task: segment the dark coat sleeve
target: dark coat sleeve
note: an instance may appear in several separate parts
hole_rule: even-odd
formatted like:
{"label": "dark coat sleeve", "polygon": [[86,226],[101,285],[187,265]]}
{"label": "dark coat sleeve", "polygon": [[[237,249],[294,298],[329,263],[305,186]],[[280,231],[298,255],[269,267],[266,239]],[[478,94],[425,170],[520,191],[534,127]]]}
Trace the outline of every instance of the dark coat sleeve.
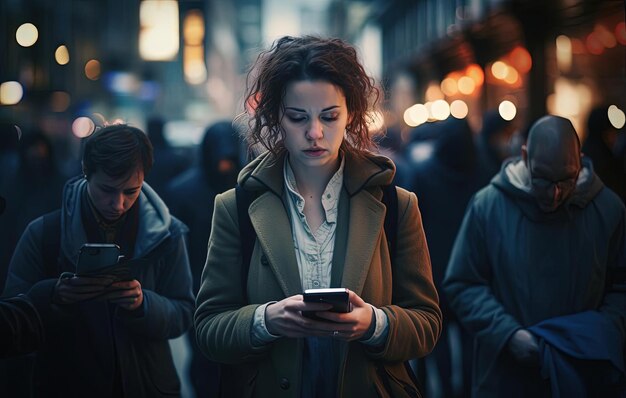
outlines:
{"label": "dark coat sleeve", "polygon": [[152,289],[143,288],[144,301],[142,307],[134,311],[127,311],[118,307],[117,314],[126,324],[131,333],[138,333],[155,340],[176,338],[188,330],[192,323],[194,304],[190,267],[183,234],[178,234],[170,238],[172,247],[159,261],[160,273],[158,277],[156,286]]}
{"label": "dark coat sleeve", "polygon": [[0,300],[0,357],[23,354],[36,350],[41,344],[43,340],[43,326],[39,314],[31,300],[26,295],[18,295],[20,296]]}

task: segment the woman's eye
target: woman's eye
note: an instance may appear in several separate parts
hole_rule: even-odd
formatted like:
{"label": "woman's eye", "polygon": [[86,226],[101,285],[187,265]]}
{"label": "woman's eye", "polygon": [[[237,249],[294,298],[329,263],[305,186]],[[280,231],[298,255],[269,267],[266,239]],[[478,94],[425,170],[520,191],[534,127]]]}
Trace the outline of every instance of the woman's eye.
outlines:
{"label": "woman's eye", "polygon": [[335,121],[339,118],[336,116],[325,116],[321,118],[325,121]]}
{"label": "woman's eye", "polygon": [[292,116],[288,116],[288,119],[293,122],[301,122],[305,120],[305,118],[303,117]]}

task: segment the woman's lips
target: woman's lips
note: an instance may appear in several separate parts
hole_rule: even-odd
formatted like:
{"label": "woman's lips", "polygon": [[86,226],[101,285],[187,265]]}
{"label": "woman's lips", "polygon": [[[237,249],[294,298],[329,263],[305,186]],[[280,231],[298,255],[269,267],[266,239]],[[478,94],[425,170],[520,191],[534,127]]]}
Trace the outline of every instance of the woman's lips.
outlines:
{"label": "woman's lips", "polygon": [[325,151],[324,149],[320,148],[314,148],[310,149],[304,150],[305,153],[310,156],[314,157],[318,157],[322,155]]}

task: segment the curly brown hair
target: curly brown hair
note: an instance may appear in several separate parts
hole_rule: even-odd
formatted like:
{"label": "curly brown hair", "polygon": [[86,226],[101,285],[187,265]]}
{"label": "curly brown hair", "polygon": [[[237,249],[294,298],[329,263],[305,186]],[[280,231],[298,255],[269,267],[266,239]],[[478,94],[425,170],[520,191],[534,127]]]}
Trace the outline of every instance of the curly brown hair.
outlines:
{"label": "curly brown hair", "polygon": [[251,115],[245,137],[250,146],[261,145],[275,154],[285,148],[281,131],[281,113],[287,85],[295,81],[326,81],[340,88],[346,99],[346,104],[350,118],[346,130],[346,138],[341,145],[344,150],[357,154],[362,154],[376,146],[368,133],[368,123],[372,123],[372,116],[368,111],[376,107],[380,94],[372,79],[367,74],[358,59],[356,49],[342,39],[311,36],[296,37],[286,36],[274,42],[270,49],[260,53],[248,74],[248,85],[245,102],[246,108]]}

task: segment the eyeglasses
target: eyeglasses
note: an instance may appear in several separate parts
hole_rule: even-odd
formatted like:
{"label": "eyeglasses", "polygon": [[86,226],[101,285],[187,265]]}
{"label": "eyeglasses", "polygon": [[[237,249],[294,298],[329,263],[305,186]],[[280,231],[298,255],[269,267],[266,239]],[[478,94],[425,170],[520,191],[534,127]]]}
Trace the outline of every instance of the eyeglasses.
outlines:
{"label": "eyeglasses", "polygon": [[543,189],[548,189],[555,185],[557,186],[560,191],[568,191],[575,188],[578,176],[573,177],[558,181],[553,181],[542,178],[535,177],[531,178],[532,182],[532,185],[538,188]]}

